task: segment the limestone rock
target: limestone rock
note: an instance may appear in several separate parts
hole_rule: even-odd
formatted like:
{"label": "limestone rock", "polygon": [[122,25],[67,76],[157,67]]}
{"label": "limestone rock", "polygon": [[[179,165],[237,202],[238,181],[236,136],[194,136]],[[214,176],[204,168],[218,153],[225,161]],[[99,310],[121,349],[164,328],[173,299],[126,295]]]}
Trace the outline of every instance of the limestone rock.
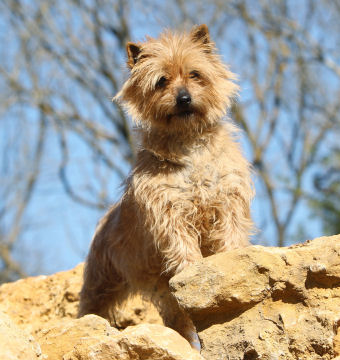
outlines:
{"label": "limestone rock", "polygon": [[79,293],[82,283],[82,277],[83,265],[81,264],[69,271],[62,272],[49,276],[41,276],[28,278],[19,280],[13,283],[3,284],[0,288],[0,309],[4,312],[19,326],[25,329],[34,335],[38,333],[46,326],[52,322],[66,317],[73,318],[77,317],[79,298]]}
{"label": "limestone rock", "polygon": [[[7,314],[17,325],[34,335],[38,335],[41,331],[52,326],[61,319],[77,317],[79,301],[79,294],[82,284],[83,264],[80,264],[72,270],[57,273],[49,276],[41,276],[22,279],[12,283],[4,284],[0,287],[0,310]],[[149,302],[140,296],[136,295],[128,298],[115,312],[116,326],[121,328],[145,322],[163,324],[162,320],[156,308]]]}
{"label": "limestone rock", "polygon": [[40,343],[43,354],[49,359],[57,360],[58,359],[62,359],[65,354],[72,351],[75,346],[85,344],[88,348],[92,345],[96,345],[102,338],[106,339],[112,337],[120,331],[110,326],[110,324],[104,319],[95,315],[88,315],[79,319],[69,319],[65,318],[55,323],[55,325],[48,329],[42,331],[37,338],[38,342]]}
{"label": "limestone rock", "polygon": [[201,343],[203,357],[210,360],[231,359],[236,360],[241,359],[296,360],[333,359],[340,354],[340,235],[316,239],[302,244],[284,248],[253,246],[211,256],[189,267],[171,279],[170,285],[175,296],[181,305],[191,316],[197,328]]}
{"label": "limestone rock", "polygon": [[39,345],[35,341],[32,336],[27,333],[16,326],[9,317],[5,314],[0,312],[0,359],[7,360],[35,360],[42,359],[41,355],[41,351]]}
{"label": "limestone rock", "polygon": [[[211,256],[185,269],[170,281],[171,288],[179,303],[195,322],[202,347],[202,356],[207,360],[249,360],[253,359],[274,360],[298,360],[340,359],[340,235],[327,238],[321,238],[287,248],[253,246]],[[26,279],[0,286],[0,308],[6,315],[0,312],[0,359],[77,360],[137,359],[162,360],[203,359],[176,331],[157,324],[134,325],[142,322],[161,322],[158,311],[146,301],[133,297],[115,312],[116,325],[120,328],[128,326],[123,332],[111,327],[107,321],[93,314],[76,320],[83,267],[80,265],[73,270],[52,275]],[[162,293],[152,295],[161,299]]]}
{"label": "limestone rock", "polygon": [[197,351],[192,349],[188,342],[175,331],[162,325],[152,324],[140,324],[140,325],[129,327],[123,331],[118,342],[122,350],[123,349],[128,349],[127,357],[117,357],[122,360],[137,359],[146,360],[150,359],[169,360],[204,360]]}
{"label": "limestone rock", "polygon": [[111,359],[130,360],[148,360],[152,359],[163,360],[202,360],[202,357],[194,350],[190,346],[188,342],[173,330],[157,324],[143,324],[135,326],[131,326],[121,332],[111,327],[107,321],[95,315],[88,315],[80,319],[65,319],[54,327],[44,332],[39,339],[42,350],[47,359],[59,360],[107,360]]}

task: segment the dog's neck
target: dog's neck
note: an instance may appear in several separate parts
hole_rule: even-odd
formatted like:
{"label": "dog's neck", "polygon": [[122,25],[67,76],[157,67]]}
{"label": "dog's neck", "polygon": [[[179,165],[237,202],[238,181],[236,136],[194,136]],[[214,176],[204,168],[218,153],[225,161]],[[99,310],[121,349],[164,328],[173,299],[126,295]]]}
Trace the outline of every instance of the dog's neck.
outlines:
{"label": "dog's neck", "polygon": [[184,163],[187,158],[194,152],[206,147],[211,141],[211,140],[217,133],[221,127],[221,124],[217,124],[201,133],[194,133],[190,134],[186,133],[167,133],[162,130],[157,129],[147,130],[141,130],[141,152],[149,151],[154,157],[163,162],[166,161],[180,165]]}

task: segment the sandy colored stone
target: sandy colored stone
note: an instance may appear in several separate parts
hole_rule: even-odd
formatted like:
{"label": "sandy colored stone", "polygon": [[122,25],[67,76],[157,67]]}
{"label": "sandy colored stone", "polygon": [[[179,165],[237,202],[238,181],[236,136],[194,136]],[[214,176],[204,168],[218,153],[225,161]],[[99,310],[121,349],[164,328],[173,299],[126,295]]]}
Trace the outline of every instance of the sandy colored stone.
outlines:
{"label": "sandy colored stone", "polygon": [[188,342],[176,332],[169,328],[156,324],[142,324],[129,327],[121,333],[121,336],[118,342],[121,348],[130,350],[128,356],[124,358],[117,357],[122,360],[137,359],[146,360],[150,359],[169,360],[204,360],[197,351],[192,349]]}
{"label": "sandy colored stone", "polygon": [[219,254],[206,258],[175,276],[170,282],[172,290],[180,304],[191,316],[197,328],[202,345],[202,355],[208,360],[234,359],[302,360],[333,359],[339,355],[340,297],[340,236],[320,238],[287,248],[279,248],[255,246]]}
{"label": "sandy colored stone", "polygon": [[[31,277],[11,283],[4,284],[0,286],[0,310],[7,314],[18,326],[28,331],[34,335],[52,326],[60,320],[66,318],[77,318],[79,302],[79,293],[82,286],[83,264],[80,264],[72,270],[57,273],[49,276],[45,276]],[[116,326],[121,328],[145,322],[163,324],[162,320],[155,306],[137,294],[128,298],[115,312]]]}
{"label": "sandy colored stone", "polygon": [[[271,360],[317,360],[340,359],[340,236],[320,238],[287,248],[253,246],[211,256],[189,267],[171,279],[170,286],[179,303],[192,318],[197,328],[202,346],[202,356],[207,360],[250,360],[254,359]],[[35,277],[0,286],[0,308],[5,314],[0,313],[0,359],[90,360],[135,359],[162,360],[203,359],[177,332],[156,323],[161,321],[157,310],[147,301],[138,297],[132,297],[115,312],[116,325],[121,328],[128,326],[123,332],[111,327],[107,321],[93,314],[76,320],[82,279],[83,264],[72,270],[52,275]],[[156,324],[136,324],[149,321]]]}
{"label": "sandy colored stone", "polygon": [[4,313],[0,312],[0,359],[5,360],[35,360],[42,359],[41,354],[40,346],[36,343],[32,336],[15,325],[11,319]]}
{"label": "sandy colored stone", "polygon": [[55,321],[66,317],[73,318],[77,317],[79,298],[79,293],[82,283],[82,277],[83,265],[81,264],[69,271],[62,272],[48,276],[30,277],[0,286],[0,309],[6,313],[18,326],[25,329],[34,335],[38,333],[46,326]]}
{"label": "sandy colored stone", "polygon": [[64,318],[59,321],[52,327],[41,332],[37,338],[43,353],[49,359],[57,360],[58,359],[63,359],[64,355],[72,350],[76,346],[85,343],[88,347],[96,344],[104,339],[109,339],[120,332],[116,329],[111,327],[109,323],[104,319],[95,315],[87,315],[87,316],[77,319]]}
{"label": "sandy colored stone", "polygon": [[47,359],[59,360],[107,360],[111,359],[130,360],[136,359],[141,360],[202,360],[201,356],[194,350],[190,346],[188,342],[173,330],[157,324],[143,324],[135,326],[131,326],[121,332],[116,329],[111,327],[107,321],[95,315],[88,315],[80,319],[64,319],[57,326],[45,331],[38,340],[40,342],[42,350]]}

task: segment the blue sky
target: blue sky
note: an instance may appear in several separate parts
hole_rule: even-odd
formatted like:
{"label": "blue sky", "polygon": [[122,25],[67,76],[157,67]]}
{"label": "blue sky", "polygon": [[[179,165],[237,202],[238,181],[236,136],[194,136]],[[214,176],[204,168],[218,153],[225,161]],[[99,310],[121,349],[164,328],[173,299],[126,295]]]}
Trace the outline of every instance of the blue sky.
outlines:
{"label": "blue sky", "polygon": [[[84,260],[97,222],[105,210],[96,210],[85,207],[71,200],[64,190],[60,182],[58,173],[61,156],[58,139],[50,128],[45,153],[42,165],[42,175],[38,183],[35,196],[29,206],[25,220],[27,229],[19,245],[16,249],[16,258],[26,264],[28,274],[50,273],[70,268]],[[92,155],[82,141],[75,135],[70,134],[68,139],[72,153],[72,166],[68,170],[71,182],[81,191],[86,191],[84,180],[91,180],[91,173],[100,172],[103,179],[107,178],[106,186],[110,195],[108,202],[116,201],[121,194],[120,180],[116,176],[106,173],[101,166],[96,167],[87,165]],[[231,64],[231,69],[239,74],[239,82],[242,89],[240,96],[240,103],[248,101],[252,96],[252,91],[246,71],[241,72],[244,60],[240,50],[245,45],[241,40],[244,35],[244,30],[237,20],[233,20],[229,27],[231,42],[218,41],[217,44],[225,61]],[[152,13],[144,8],[143,4],[132,7],[130,17],[133,21],[132,34],[133,41],[141,40],[147,35],[155,36],[165,27],[171,27],[171,17],[159,17],[156,10]],[[255,241],[267,245],[273,245],[274,234],[272,225],[264,220],[269,219],[269,209],[266,205],[266,198],[259,180],[255,176],[254,180],[258,194],[253,205],[253,216],[260,230]],[[85,116],[96,119],[105,124],[104,114],[95,107],[90,106],[92,99],[77,91],[73,84],[65,79],[64,85],[67,89],[69,96],[76,96],[76,103],[82,110],[82,104],[89,106],[84,106]],[[295,224],[292,228],[296,229],[299,223],[308,223],[307,236],[311,238],[322,235],[321,223],[317,220],[310,218],[305,206],[300,206],[294,220]],[[24,110],[28,121],[26,124],[32,124],[32,129],[22,129],[21,137],[34,138],[34,124],[37,120],[37,115],[32,111]],[[4,120],[15,130],[20,118],[18,114],[8,114]],[[208,4],[201,4],[205,11],[198,22],[202,23],[209,22],[212,12]],[[312,170],[305,178],[304,188],[312,192]],[[243,136],[241,142],[246,155],[250,160],[251,152],[249,144]],[[109,100],[114,94],[102,87],[108,107],[114,106]],[[216,21],[215,27],[211,29],[213,38],[220,22],[225,21],[221,13],[221,18]],[[76,32],[81,34],[84,30],[77,25],[77,19],[75,15],[73,26]],[[257,117],[257,107],[249,107],[249,117]],[[281,149],[277,142],[271,149],[279,158]],[[279,200],[284,208],[286,199],[282,193]],[[0,136],[0,149],[8,139]],[[51,78],[51,84],[55,80],[58,87],[59,74],[55,74],[55,79]],[[122,163],[122,169],[127,174],[129,170],[126,164]],[[112,158],[119,157],[118,153],[112,151]],[[192,20],[188,18],[184,23],[189,24]],[[127,74],[126,70],[121,69],[123,76]],[[314,35],[317,39],[319,34],[317,30]],[[262,228],[266,228],[265,234],[261,233]],[[15,48],[15,40],[10,44]],[[160,3],[159,7],[168,5]],[[265,58],[261,61],[265,65]],[[291,121],[287,117],[284,121]],[[43,72],[39,75],[44,76]]]}

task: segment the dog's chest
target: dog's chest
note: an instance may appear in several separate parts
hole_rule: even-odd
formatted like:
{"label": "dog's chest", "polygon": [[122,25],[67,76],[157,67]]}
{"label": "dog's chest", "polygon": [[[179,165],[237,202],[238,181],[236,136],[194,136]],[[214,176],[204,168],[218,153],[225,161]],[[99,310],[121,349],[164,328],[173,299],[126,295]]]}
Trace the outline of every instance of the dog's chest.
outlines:
{"label": "dog's chest", "polygon": [[221,161],[216,159],[210,154],[200,154],[192,158],[183,171],[179,174],[176,179],[181,191],[185,193],[185,197],[191,199],[196,203],[200,203],[203,206],[215,201],[217,197],[221,195],[226,186],[225,180],[227,170]]}
{"label": "dog's chest", "polygon": [[214,163],[201,163],[199,164],[194,164],[187,169],[187,170],[182,173],[183,177],[182,181],[185,189],[193,194],[199,196],[203,191],[213,196],[217,188],[220,184],[221,177],[219,172]]}

